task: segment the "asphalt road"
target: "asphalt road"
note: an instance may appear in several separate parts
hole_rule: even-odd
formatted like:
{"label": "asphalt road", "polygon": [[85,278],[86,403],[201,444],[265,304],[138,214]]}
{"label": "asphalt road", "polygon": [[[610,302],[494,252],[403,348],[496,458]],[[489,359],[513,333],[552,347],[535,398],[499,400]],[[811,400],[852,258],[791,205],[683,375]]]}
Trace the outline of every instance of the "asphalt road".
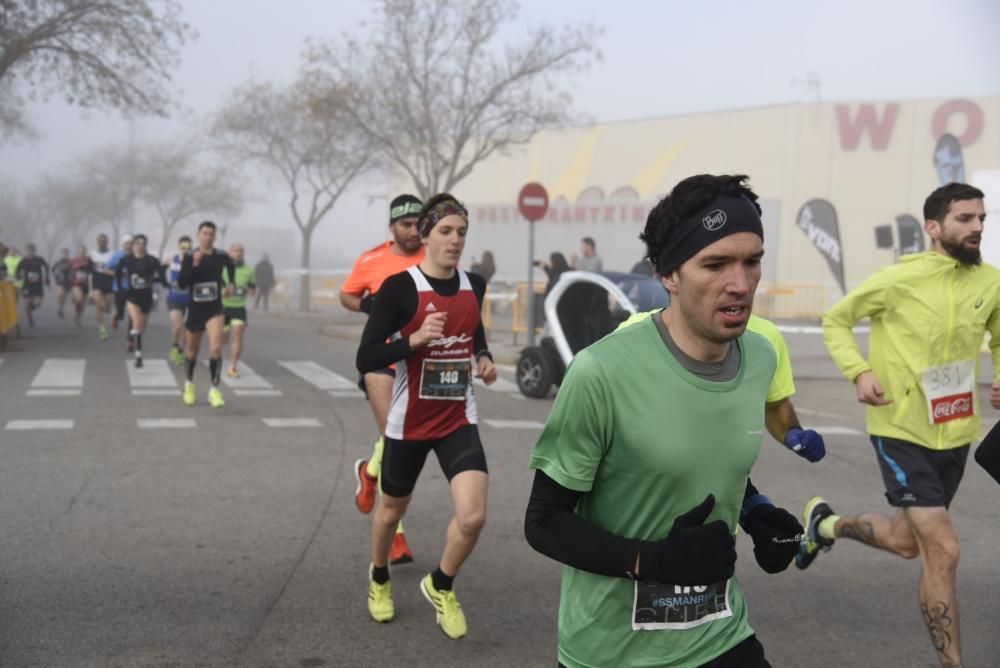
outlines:
{"label": "asphalt road", "polygon": [[[433,612],[418,591],[419,579],[435,567],[451,507],[446,482],[431,457],[422,475],[405,525],[417,562],[392,570],[398,617],[389,625],[376,625],[366,611],[369,520],[354,508],[352,462],[368,453],[374,432],[367,404],[352,390],[354,348],[350,341],[320,335],[321,319],[252,312],[245,359],[253,371],[233,387],[223,386],[228,405],[215,411],[204,402],[208,371],[198,369],[199,405],[188,409],[180,401],[181,370],[155,361],[166,357],[165,313],[157,313],[146,339],[147,374],[130,376],[119,330],[112,341],[100,343],[90,314],[82,330],[57,317],[49,303],[34,328],[0,355],[0,524],[0,665],[5,666],[496,666],[554,666],[560,566],[532,551],[523,540],[522,519],[531,481],[527,458],[552,403],[516,397],[509,382],[478,392],[483,437],[491,470],[489,520],[478,547],[455,583],[471,629],[462,641],[450,641],[435,627]],[[749,597],[750,618],[775,666],[936,666],[916,602],[919,565],[855,544],[839,544],[809,569],[768,576],[753,561],[751,542],[743,537],[737,569]],[[796,513],[812,494],[823,493],[841,514],[885,507],[874,456],[863,433],[863,413],[848,384],[825,372],[818,338],[790,337],[793,352],[810,369],[795,400],[805,423],[826,433],[828,457],[811,465],[769,440],[752,476],[761,490]],[[1000,489],[971,461],[952,512],[964,545],[959,581],[965,658],[970,668],[1000,665],[1000,639],[993,629],[1000,588],[996,574]]]}

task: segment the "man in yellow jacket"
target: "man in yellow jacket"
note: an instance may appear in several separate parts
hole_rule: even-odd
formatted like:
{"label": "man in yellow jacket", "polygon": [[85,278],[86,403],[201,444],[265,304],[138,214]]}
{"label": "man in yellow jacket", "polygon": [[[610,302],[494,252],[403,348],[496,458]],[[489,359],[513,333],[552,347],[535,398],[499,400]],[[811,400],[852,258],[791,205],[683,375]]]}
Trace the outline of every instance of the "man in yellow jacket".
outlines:
{"label": "man in yellow jacket", "polygon": [[[924,203],[925,229],[933,241],[932,251],[905,256],[901,262],[878,271],[826,313],[823,322],[826,345],[843,374],[856,385],[858,401],[867,404],[867,426],[883,477],[888,501],[897,510],[893,518],[874,512],[840,518],[820,496],[809,500],[804,513],[806,529],[796,564],[806,569],[821,550],[828,550],[837,538],[850,538],[909,559],[922,558],[919,600],[922,614],[942,666],[962,666],[955,582],[960,543],[947,511],[962,477],[971,442],[979,436],[977,373],[984,332],[989,331],[995,379],[1000,377],[1000,270],[981,263],[980,244],[986,215],[982,191],[968,185],[952,183],[935,190]],[[863,356],[851,332],[852,325],[867,316],[872,320],[868,360]],[[991,406],[1000,409],[1000,384],[994,381],[990,395]]]}

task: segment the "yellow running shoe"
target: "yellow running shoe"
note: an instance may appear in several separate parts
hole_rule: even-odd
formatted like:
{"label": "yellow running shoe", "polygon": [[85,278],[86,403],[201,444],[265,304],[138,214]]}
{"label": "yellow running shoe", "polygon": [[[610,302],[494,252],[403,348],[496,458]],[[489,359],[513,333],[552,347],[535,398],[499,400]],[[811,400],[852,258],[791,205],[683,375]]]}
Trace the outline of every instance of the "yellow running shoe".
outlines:
{"label": "yellow running shoe", "polygon": [[373,564],[370,564],[369,576],[368,608],[372,617],[376,622],[383,623],[392,621],[394,617],[394,604],[392,596],[391,581],[381,584],[376,583],[372,578],[372,572]]}
{"label": "yellow running shoe", "polygon": [[184,385],[183,398],[184,403],[189,406],[193,406],[196,402],[196,391],[194,383],[186,381]]}
{"label": "yellow running shoe", "polygon": [[110,335],[108,331],[104,325],[99,325],[99,339],[103,341],[108,339]]}
{"label": "yellow running shoe", "polygon": [[177,366],[182,366],[184,363],[184,355],[180,350],[173,346],[170,353],[170,358],[173,363]]}
{"label": "yellow running shoe", "polygon": [[452,639],[459,639],[466,635],[467,627],[465,616],[453,590],[438,591],[434,588],[431,573],[421,579],[420,588],[422,593],[435,609],[436,613],[436,621],[444,633]]}
{"label": "yellow running shoe", "polygon": [[207,397],[210,405],[214,408],[220,408],[224,406],[225,402],[221,392],[218,388],[213,386],[209,391]]}
{"label": "yellow running shoe", "polygon": [[239,378],[240,374],[238,370],[237,369],[233,367],[229,367],[227,370],[227,376],[231,378]]}

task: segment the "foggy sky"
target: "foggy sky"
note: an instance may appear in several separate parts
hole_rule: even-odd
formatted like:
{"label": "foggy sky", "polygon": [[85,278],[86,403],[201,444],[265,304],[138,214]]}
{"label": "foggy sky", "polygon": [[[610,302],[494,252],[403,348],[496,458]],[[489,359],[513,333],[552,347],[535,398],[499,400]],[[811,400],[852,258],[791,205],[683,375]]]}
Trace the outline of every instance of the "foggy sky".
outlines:
{"label": "foggy sky", "polygon": [[[814,3],[785,0],[764,3],[619,0],[614,3],[597,0],[524,1],[519,19],[504,36],[515,41],[525,26],[589,21],[605,28],[599,44],[604,59],[573,87],[577,110],[596,122],[809,100],[888,100],[1000,94],[1000,3],[990,0],[961,0],[957,2],[910,1]],[[144,118],[130,123],[103,112],[84,113],[58,102],[29,106],[29,116],[42,136],[37,142],[0,144],[0,178],[29,183],[41,173],[58,170],[89,150],[110,142],[178,137],[199,123],[225,100],[227,92],[250,77],[288,82],[294,78],[302,48],[308,36],[333,37],[345,31],[361,32],[374,15],[375,3],[358,0],[245,0],[184,0],[185,16],[201,36],[184,47],[182,67],[175,73],[174,86],[184,110],[168,121]],[[356,186],[317,230],[317,243],[339,247],[347,258],[380,240],[385,232],[385,178],[375,176]],[[298,234],[289,218],[284,188],[277,182],[256,187],[254,202],[233,226],[286,227],[291,241]],[[811,72],[819,76],[820,90],[810,90],[803,82]]]}

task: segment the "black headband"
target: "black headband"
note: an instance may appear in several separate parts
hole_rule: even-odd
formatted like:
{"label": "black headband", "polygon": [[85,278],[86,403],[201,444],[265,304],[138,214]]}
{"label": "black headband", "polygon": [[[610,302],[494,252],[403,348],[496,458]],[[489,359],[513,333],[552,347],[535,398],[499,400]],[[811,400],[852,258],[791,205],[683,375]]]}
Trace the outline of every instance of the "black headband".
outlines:
{"label": "black headband", "polygon": [[450,215],[457,215],[468,223],[468,211],[460,204],[454,200],[446,200],[442,201],[426,212],[419,222],[419,234],[423,237],[427,237],[435,225],[442,219]]}
{"label": "black headband", "polygon": [[662,276],[668,274],[709,245],[731,234],[742,232],[751,232],[758,235],[763,241],[763,226],[755,205],[745,196],[722,195],[717,197],[696,213],[679,222],[674,233],[657,258],[657,269]]}

